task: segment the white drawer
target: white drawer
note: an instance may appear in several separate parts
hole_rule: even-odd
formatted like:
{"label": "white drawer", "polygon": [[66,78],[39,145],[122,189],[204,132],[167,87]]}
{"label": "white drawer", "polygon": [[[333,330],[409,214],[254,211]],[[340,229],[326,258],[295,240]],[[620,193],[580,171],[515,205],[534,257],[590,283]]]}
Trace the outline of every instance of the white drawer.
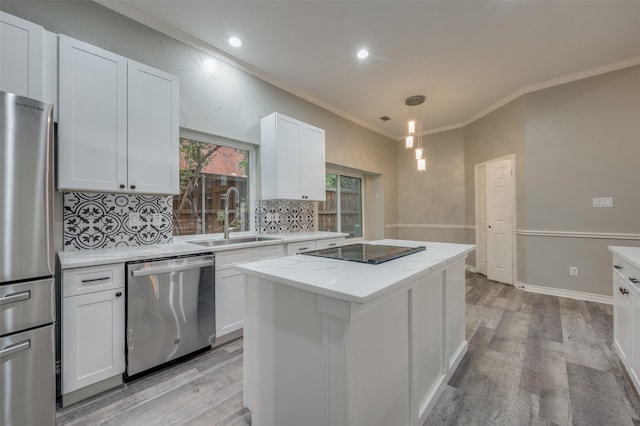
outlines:
{"label": "white drawer", "polygon": [[627,276],[626,284],[634,290],[636,294],[640,295],[640,268],[627,264],[627,272],[626,276]]}
{"label": "white drawer", "polygon": [[316,249],[320,250],[335,247],[344,243],[345,241],[345,237],[340,237],[336,238],[333,238],[317,240],[316,243]]}
{"label": "white drawer", "polygon": [[275,258],[282,257],[284,253],[284,248],[282,244],[276,244],[272,245],[257,247],[253,248],[253,260],[255,261]]}
{"label": "white drawer", "polygon": [[246,249],[229,250],[219,251],[215,252],[216,271],[227,268],[231,267],[238,264],[243,263],[249,262],[253,260],[253,248],[244,248]]}
{"label": "white drawer", "polygon": [[118,264],[104,265],[98,266],[64,270],[62,274],[62,288],[63,297],[67,297],[72,296],[91,293],[119,288],[123,288],[125,275],[123,262]]}
{"label": "white drawer", "polygon": [[307,241],[292,243],[287,244],[287,255],[293,255],[299,253],[316,249],[316,241],[310,240],[312,241]]}
{"label": "white drawer", "polygon": [[614,254],[613,259],[613,271],[619,275],[621,279],[625,280],[626,281],[629,268],[628,264],[617,255]]}

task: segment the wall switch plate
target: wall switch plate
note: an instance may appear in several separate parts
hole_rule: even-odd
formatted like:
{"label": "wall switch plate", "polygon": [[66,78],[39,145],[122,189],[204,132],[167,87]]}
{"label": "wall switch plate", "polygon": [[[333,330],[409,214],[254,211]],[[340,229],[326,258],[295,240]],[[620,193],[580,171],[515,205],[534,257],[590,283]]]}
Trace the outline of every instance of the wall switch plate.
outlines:
{"label": "wall switch plate", "polygon": [[130,213],[129,214],[129,225],[131,228],[135,228],[140,226],[141,222],[141,218],[140,213],[134,212]]}
{"label": "wall switch plate", "polygon": [[573,266],[569,268],[570,270],[569,272],[571,276],[577,276],[578,274],[578,268]]}
{"label": "wall switch plate", "polygon": [[594,197],[593,200],[593,207],[613,207],[613,201],[612,197]]}
{"label": "wall switch plate", "polygon": [[162,214],[160,213],[153,213],[152,216],[152,224],[155,226],[161,226],[162,224]]}

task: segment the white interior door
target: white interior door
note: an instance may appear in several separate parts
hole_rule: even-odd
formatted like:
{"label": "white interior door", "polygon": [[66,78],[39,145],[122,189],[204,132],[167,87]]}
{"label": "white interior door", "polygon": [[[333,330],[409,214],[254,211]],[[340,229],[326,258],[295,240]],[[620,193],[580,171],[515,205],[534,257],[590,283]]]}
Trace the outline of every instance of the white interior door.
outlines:
{"label": "white interior door", "polygon": [[487,221],[486,190],[486,164],[476,165],[475,172],[476,189],[475,193],[476,207],[476,271],[487,276]]}
{"label": "white interior door", "polygon": [[492,280],[505,283],[513,284],[513,177],[512,158],[493,161],[486,163],[486,200],[487,212],[486,216],[487,226],[487,277]]}

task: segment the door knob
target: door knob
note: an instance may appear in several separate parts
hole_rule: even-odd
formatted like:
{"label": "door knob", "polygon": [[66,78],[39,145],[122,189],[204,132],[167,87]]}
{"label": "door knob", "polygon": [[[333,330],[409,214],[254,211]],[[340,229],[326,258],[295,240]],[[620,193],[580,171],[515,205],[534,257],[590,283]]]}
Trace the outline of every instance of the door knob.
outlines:
{"label": "door knob", "polygon": [[492,229],[492,226],[490,225],[487,227],[490,229]]}

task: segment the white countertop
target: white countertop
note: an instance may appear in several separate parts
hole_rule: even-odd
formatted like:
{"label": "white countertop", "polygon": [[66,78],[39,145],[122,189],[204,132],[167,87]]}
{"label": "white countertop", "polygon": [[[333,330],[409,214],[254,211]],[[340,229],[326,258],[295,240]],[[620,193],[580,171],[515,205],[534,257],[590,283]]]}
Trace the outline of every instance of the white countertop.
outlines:
{"label": "white countertop", "polygon": [[636,267],[640,268],[640,247],[620,246],[609,246],[609,250],[614,253],[618,255],[628,262],[633,263]]}
{"label": "white countertop", "polygon": [[475,245],[439,243],[387,239],[368,242],[374,244],[415,247],[425,246],[426,250],[376,265],[311,256],[307,256],[303,254],[241,264],[234,267],[239,271],[287,285],[349,302],[363,304],[391,292],[417,275],[425,272],[444,267],[449,263],[464,257],[475,249]]}
{"label": "white countertop", "polygon": [[[219,251],[303,241],[342,237],[349,235],[344,233],[324,232],[312,232],[307,233],[275,234],[263,235],[264,237],[275,238],[272,240],[241,243],[221,246],[207,247],[189,243],[188,241],[216,239],[221,239],[223,235],[196,235],[175,237],[173,243],[144,246],[126,247],[58,252],[61,268],[66,269],[149,259]],[[231,233],[231,238],[237,238],[256,235],[248,232]]]}

